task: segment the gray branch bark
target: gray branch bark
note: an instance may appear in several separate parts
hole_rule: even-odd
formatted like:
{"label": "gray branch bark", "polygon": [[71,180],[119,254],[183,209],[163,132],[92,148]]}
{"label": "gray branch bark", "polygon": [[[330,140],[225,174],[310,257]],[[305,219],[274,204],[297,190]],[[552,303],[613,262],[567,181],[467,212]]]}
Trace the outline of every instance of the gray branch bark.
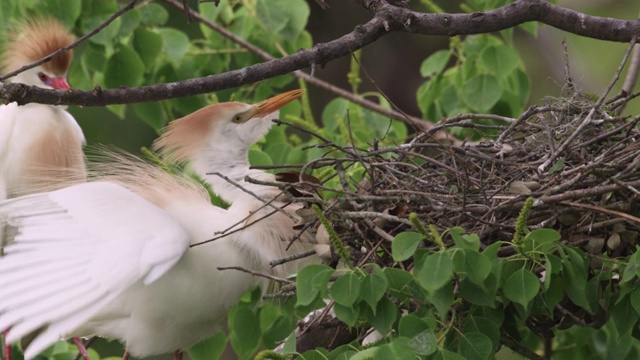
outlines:
{"label": "gray branch bark", "polygon": [[518,0],[511,4],[490,11],[468,14],[433,14],[416,12],[406,8],[389,4],[386,0],[354,0],[372,13],[371,20],[355,27],[353,31],[339,38],[287,56],[243,68],[205,77],[132,88],[106,89],[97,88],[92,91],[73,90],[69,91],[49,90],[16,83],[0,83],[0,97],[6,103],[15,101],[20,104],[32,102],[60,105],[101,106],[112,104],[123,104],[154,101],[202,94],[236,87],[289,73],[293,71],[323,65],[335,59],[349,54],[374,42],[381,37],[392,32],[403,32],[427,35],[454,36],[493,32],[509,28],[531,21],[537,21],[557,28],[564,31],[591,38],[619,42],[629,42],[633,35],[640,35],[640,20],[623,20],[591,16],[551,4],[544,0]]}

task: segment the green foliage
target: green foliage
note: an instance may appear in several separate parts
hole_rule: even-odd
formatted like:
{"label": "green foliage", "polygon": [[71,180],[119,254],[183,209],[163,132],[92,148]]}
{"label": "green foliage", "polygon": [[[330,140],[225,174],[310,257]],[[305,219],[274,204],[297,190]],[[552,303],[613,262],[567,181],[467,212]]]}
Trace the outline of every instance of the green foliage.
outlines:
{"label": "green foliage", "polygon": [[[509,33],[501,33],[503,36],[485,34],[468,36],[463,40],[458,38],[451,38],[450,50],[437,51],[424,60],[420,68],[420,75],[426,79],[418,90],[417,101],[424,117],[433,121],[469,112],[497,114],[516,117],[521,113],[528,99],[530,88],[530,82],[518,54],[510,44],[513,36]],[[477,138],[484,134],[471,133],[465,129],[455,129],[454,134],[460,136],[472,135]],[[483,7],[493,8],[495,2],[482,2]],[[481,120],[482,123],[492,124],[491,120]],[[471,7],[478,8],[480,1]]]}
{"label": "green foliage", "polygon": [[320,221],[322,225],[326,230],[329,236],[329,240],[334,251],[339,255],[341,259],[347,266],[351,267],[351,255],[349,249],[343,245],[338,235],[331,225],[331,223],[323,213],[318,206],[314,204],[313,209]]}
{"label": "green foliage", "polygon": [[[603,258],[600,270],[589,269],[590,258],[581,250],[562,243],[558,232],[548,229],[527,230],[526,219],[533,202],[530,198],[521,211],[512,244],[480,244],[480,237],[461,228],[438,229],[437,224],[424,224],[415,213],[408,216],[412,226],[395,235],[388,249],[395,265],[384,268],[372,265],[354,267],[352,255],[319,207],[313,209],[328,233],[333,249],[348,269],[338,269],[318,264],[305,267],[296,276],[294,298],[263,301],[261,290],[250,290],[228,315],[228,334],[219,333],[188,350],[193,360],[216,358],[229,343],[241,358],[279,359],[283,356],[270,351],[283,341],[283,354],[295,354],[295,325],[300,318],[330,303],[338,319],[353,328],[373,328],[383,335],[383,340],[364,347],[356,342],[330,350],[319,348],[300,355],[303,359],[489,359],[500,347],[503,333],[533,352],[541,348],[540,333],[555,333],[554,348],[557,359],[618,357],[626,360],[639,357],[638,322],[640,318],[640,250],[624,262]],[[262,60],[204,25],[186,25],[183,15],[163,2],[142,2],[77,49],[69,77],[72,87],[80,89],[131,87],[201,77],[255,64]],[[512,45],[514,32],[506,30],[499,33],[450,38],[450,48],[434,52],[422,62],[419,71],[424,80],[416,95],[423,118],[434,121],[468,112],[487,113],[518,117],[529,99],[530,81],[519,55]],[[250,150],[252,165],[298,164],[324,157],[332,151],[319,137],[341,146],[365,149],[403,144],[409,133],[406,125],[341,98],[332,99],[324,108],[316,122],[306,93],[300,102],[293,102],[281,110],[281,121],[316,134],[317,138],[284,126],[274,126],[264,141]],[[306,0],[223,0],[218,7],[211,2],[198,2],[198,11],[206,18],[277,57],[315,44],[305,28],[311,11]],[[212,102],[233,100],[255,102],[294,86],[306,88],[306,82],[287,75],[237,89],[176,100],[108,107],[118,117],[141,121],[156,132],[170,121]],[[38,1],[0,0],[0,23],[32,13],[45,13],[59,18],[79,35],[91,31],[121,7],[123,1],[60,0]],[[353,94],[371,99],[387,110],[392,107],[383,95],[376,92],[361,92],[361,62],[368,54],[356,51],[351,59],[349,72],[345,75]],[[315,172],[329,190],[322,195],[327,198],[338,196],[343,185],[333,169]],[[459,6],[465,12],[483,11],[506,5],[510,0],[467,0]],[[42,359],[70,359],[76,353],[74,346],[60,341],[41,355]],[[345,177],[354,184],[367,177],[366,168],[356,164],[344,170]],[[559,315],[560,309],[578,309],[589,321]],[[476,139],[484,135],[461,128],[451,131],[455,136]],[[419,1],[431,12],[443,12],[435,0]],[[536,25],[530,22],[519,27],[535,35]],[[559,158],[550,172],[563,170],[564,158]],[[517,250],[505,256],[499,252],[512,246]],[[100,359],[100,354],[90,348],[91,359]],[[479,120],[490,125],[493,120]]]}

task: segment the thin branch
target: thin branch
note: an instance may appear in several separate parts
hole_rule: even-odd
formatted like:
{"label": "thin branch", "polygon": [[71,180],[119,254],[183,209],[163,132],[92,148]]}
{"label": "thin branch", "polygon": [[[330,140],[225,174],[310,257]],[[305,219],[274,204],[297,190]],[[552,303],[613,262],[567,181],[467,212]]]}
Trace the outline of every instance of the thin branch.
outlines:
{"label": "thin branch", "polygon": [[[423,129],[431,128],[431,124],[419,118],[408,115],[403,112],[385,108],[380,105],[365,98],[354,94],[327,82],[306,73],[300,70],[296,70],[292,74],[297,78],[303,79],[306,82],[371,110],[392,118],[398,119],[417,126]],[[273,60],[275,58],[259,47],[236,35],[218,24],[211,21],[192,9],[186,10],[183,4],[176,0],[164,0],[171,5],[181,10],[189,12],[193,18],[215,31],[227,39],[239,45],[266,60]]]}
{"label": "thin branch", "polygon": [[290,262],[300,259],[308,257],[316,254],[316,250],[310,250],[305,252],[297,254],[294,254],[280,259],[276,259],[269,262],[269,266],[273,267]]}
{"label": "thin branch", "polygon": [[493,32],[513,27],[531,21],[537,21],[580,36],[616,42],[629,42],[635,34],[640,33],[640,20],[623,20],[592,16],[554,5],[544,0],[518,0],[510,4],[490,11],[464,14],[423,13],[391,5],[382,0],[355,0],[373,12],[372,19],[355,27],[354,31],[334,40],[319,44],[310,49],[302,50],[288,56],[220,74],[174,82],[133,88],[106,89],[97,91],[61,91],[46,89],[14,83],[0,83],[0,96],[4,102],[15,102],[22,104],[33,102],[58,105],[102,106],[110,104],[124,104],[155,101],[197,95],[231,88],[290,73],[299,69],[320,66],[364,47],[391,32],[403,32],[427,35],[450,36]]}
{"label": "thin branch", "polygon": [[268,274],[260,272],[255,271],[241,267],[237,266],[230,266],[228,267],[218,267],[217,269],[222,271],[227,270],[234,270],[243,272],[256,276],[262,277],[271,280],[276,281],[281,283],[290,284],[294,283],[294,281],[278,277]]}
{"label": "thin branch", "polygon": [[587,209],[611,215],[617,216],[626,220],[633,223],[640,224],[640,218],[619,211],[608,209],[598,206],[573,202],[560,202],[560,204],[574,207]]}
{"label": "thin branch", "polygon": [[601,95],[588,114],[571,135],[565,139],[563,143],[557,148],[555,152],[551,153],[544,163],[537,168],[541,172],[545,171],[548,166],[560,156],[560,155],[582,131],[592,120],[593,116],[596,112],[601,107],[610,91],[619,78],[623,68],[635,45],[636,41],[635,34],[631,40],[629,47],[628,47],[618,68],[610,82]]}

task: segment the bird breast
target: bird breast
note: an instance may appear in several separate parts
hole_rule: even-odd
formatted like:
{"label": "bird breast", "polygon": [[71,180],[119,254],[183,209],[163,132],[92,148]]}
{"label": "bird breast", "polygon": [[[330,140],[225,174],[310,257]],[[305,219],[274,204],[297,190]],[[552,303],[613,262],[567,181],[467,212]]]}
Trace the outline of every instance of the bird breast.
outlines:
{"label": "bird breast", "polygon": [[143,357],[172,352],[178,349],[186,349],[201,340],[213,335],[231,307],[239,300],[243,293],[253,285],[254,281],[252,275],[232,270],[218,270],[218,267],[231,266],[249,266],[241,249],[228,239],[221,240],[190,248],[176,265],[163,276],[148,286],[140,282],[133,286],[86,324],[73,332],[71,336],[87,336],[97,334],[104,337],[123,340],[127,345],[127,350],[136,356]]}
{"label": "bird breast", "polygon": [[5,132],[0,141],[2,149],[2,159],[0,163],[3,179],[6,183],[7,191],[12,195],[23,194],[45,189],[50,190],[64,186],[49,186],[58,179],[68,179],[72,177],[84,177],[85,167],[82,149],[84,138],[81,130],[76,122],[70,114],[60,107],[37,104],[29,104],[22,106],[12,103],[0,108],[0,131]]}

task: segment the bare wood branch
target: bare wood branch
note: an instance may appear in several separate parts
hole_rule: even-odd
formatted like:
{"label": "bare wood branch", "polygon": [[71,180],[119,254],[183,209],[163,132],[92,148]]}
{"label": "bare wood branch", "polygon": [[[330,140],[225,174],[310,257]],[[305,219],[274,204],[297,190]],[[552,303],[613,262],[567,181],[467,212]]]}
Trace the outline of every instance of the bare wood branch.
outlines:
{"label": "bare wood branch", "polygon": [[[300,70],[297,70],[292,73],[295,77],[303,80],[310,84],[346,99],[357,104],[386,116],[401,120],[424,129],[430,128],[431,124],[419,118],[411,116],[402,112],[385,108],[378,104],[363,97],[359,96],[313,76]],[[227,39],[239,45],[266,60],[276,59],[267,52],[255,45],[236,35],[222,26],[215,23],[206,18],[197,12],[191,9],[189,12],[193,18],[215,31]],[[176,0],[165,0],[170,4],[178,9],[185,10],[183,4]]]}
{"label": "bare wood branch", "polygon": [[557,28],[564,31],[591,38],[619,42],[629,42],[634,35],[640,33],[640,20],[623,20],[592,16],[551,4],[544,0],[521,0],[490,11],[465,14],[420,13],[409,9],[391,5],[382,0],[355,0],[373,13],[372,19],[358,26],[351,32],[339,38],[281,58],[215,75],[175,82],[132,88],[107,89],[96,91],[65,91],[51,90],[11,83],[0,83],[0,96],[4,102],[15,102],[22,104],[33,102],[59,105],[102,106],[110,104],[124,104],[153,101],[190,96],[222,90],[256,82],[305,68],[319,66],[364,47],[391,32],[403,32],[427,35],[452,36],[493,32],[513,27],[531,21],[537,21]]}
{"label": "bare wood branch", "polygon": [[243,272],[256,276],[262,277],[271,280],[276,281],[281,283],[290,284],[295,283],[292,281],[287,279],[274,276],[269,274],[248,269],[238,266],[231,266],[227,267],[218,267],[217,269],[222,271],[227,270],[234,270]]}

